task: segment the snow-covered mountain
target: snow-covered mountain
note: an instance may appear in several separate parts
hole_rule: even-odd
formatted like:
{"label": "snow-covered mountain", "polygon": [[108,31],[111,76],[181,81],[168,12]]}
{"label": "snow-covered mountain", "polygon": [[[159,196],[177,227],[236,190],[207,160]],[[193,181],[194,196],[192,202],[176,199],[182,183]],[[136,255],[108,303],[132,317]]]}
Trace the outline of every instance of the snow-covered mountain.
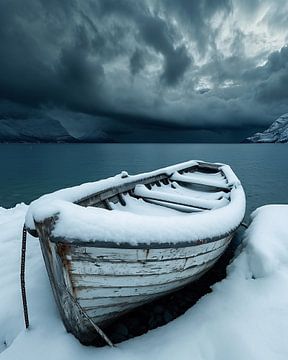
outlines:
{"label": "snow-covered mountain", "polygon": [[0,123],[0,142],[75,142],[75,140],[58,121],[51,119],[8,119],[2,120],[1,118]]}
{"label": "snow-covered mountain", "polygon": [[245,142],[256,143],[288,143],[288,113],[281,115],[277,120],[276,119],[268,129],[261,133],[257,133],[252,136],[248,138],[247,138]]}
{"label": "snow-covered mountain", "polygon": [[93,122],[92,120],[88,123],[86,119],[79,118],[79,116],[75,119],[71,116],[65,121],[62,113],[50,112],[52,113],[41,113],[33,114],[29,117],[25,116],[21,113],[8,114],[8,115],[0,117],[0,142],[29,142],[33,143],[37,142],[41,143],[50,142],[56,143],[63,142],[110,142],[114,140],[108,138],[106,134],[98,129],[96,125],[93,126]]}

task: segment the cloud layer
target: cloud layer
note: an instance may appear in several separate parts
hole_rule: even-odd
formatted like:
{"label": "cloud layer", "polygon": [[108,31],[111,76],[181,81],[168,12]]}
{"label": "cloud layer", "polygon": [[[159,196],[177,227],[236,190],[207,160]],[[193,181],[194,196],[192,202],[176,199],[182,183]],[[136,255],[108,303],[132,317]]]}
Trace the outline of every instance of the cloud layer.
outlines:
{"label": "cloud layer", "polygon": [[208,1],[172,0],[89,0],[85,1],[67,0],[2,0],[0,5],[0,97],[3,103],[0,109],[5,108],[4,104],[24,106],[30,109],[57,109],[94,116],[96,125],[115,132],[135,128],[161,127],[207,129],[224,127],[233,129],[261,125],[265,126],[277,116],[288,110],[288,4],[286,0],[269,1],[247,0],[243,1],[229,0]]}

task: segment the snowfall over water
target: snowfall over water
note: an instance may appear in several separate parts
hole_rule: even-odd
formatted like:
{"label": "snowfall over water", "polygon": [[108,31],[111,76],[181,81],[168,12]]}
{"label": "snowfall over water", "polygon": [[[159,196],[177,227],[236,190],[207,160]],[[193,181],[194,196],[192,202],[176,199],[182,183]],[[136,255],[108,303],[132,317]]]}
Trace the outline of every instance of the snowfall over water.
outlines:
{"label": "snowfall over water", "polygon": [[[96,240],[135,244],[142,243],[149,244],[152,240],[158,243],[165,242],[172,243],[184,241],[194,241],[228,234],[237,228],[244,217],[246,204],[244,191],[239,180],[228,165],[221,164],[221,170],[225,174],[225,178],[220,174],[188,174],[192,181],[230,189],[230,202],[224,196],[221,202],[210,199],[191,198],[179,195],[179,189],[172,196],[174,201],[185,204],[184,198],[188,198],[188,204],[192,199],[196,205],[200,206],[210,204],[214,211],[204,211],[196,214],[175,215],[172,222],[167,219],[171,213],[167,211],[166,215],[156,217],[151,211],[146,211],[143,203],[143,210],[141,214],[131,211],[118,211],[117,207],[112,211],[95,207],[83,207],[73,203],[74,201],[88,197],[92,194],[108,188],[120,186],[126,183],[137,181],[143,178],[163,174],[172,175],[171,179],[180,180],[189,176],[179,174],[178,170],[196,165],[199,163],[195,160],[154,171],[149,173],[131,176],[125,173],[103,180],[57,191],[51,194],[45,195],[31,204],[27,213],[25,222],[28,228],[35,229],[34,221],[41,221],[57,213],[57,220],[52,233],[54,237],[61,237],[66,241],[75,240],[92,241]],[[135,194],[145,191],[145,186],[138,184],[135,190]],[[216,208],[216,202],[223,207]],[[208,222],[210,226],[206,227]]]}
{"label": "snowfall over water", "polygon": [[28,359],[33,360],[90,360],[94,359],[109,360],[155,359],[208,360],[217,359],[226,360],[267,360],[283,360],[288,358],[288,344],[287,340],[288,326],[288,229],[287,225],[288,205],[270,205],[259,208],[252,215],[252,223],[246,233],[242,244],[228,268],[226,278],[213,286],[212,292],[202,298],[186,313],[163,327],[151,331],[140,337],[118,344],[116,348],[96,348],[83,346],[71,335],[66,332],[59,315],[52,294],[41,253],[38,240],[28,235],[26,274],[26,282],[31,328],[27,331],[24,327],[19,280],[19,265],[21,245],[21,233],[27,209],[26,204],[20,204],[14,208],[8,209],[0,208],[0,338],[0,360]]}

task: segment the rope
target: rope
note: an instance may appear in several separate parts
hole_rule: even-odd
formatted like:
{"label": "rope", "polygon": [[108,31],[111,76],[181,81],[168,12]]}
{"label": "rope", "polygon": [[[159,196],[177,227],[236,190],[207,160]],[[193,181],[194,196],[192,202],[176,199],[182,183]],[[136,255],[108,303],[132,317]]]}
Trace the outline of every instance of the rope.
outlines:
{"label": "rope", "polygon": [[239,224],[247,229],[249,227],[245,222],[241,222],[243,223]]}
{"label": "rope", "polygon": [[[76,305],[80,312],[90,323],[96,331],[104,340],[110,347],[115,347],[115,346],[109,338],[99,326],[92,320],[79,303],[72,295],[69,291],[66,286],[61,286],[69,296],[74,304]],[[60,287],[58,284],[56,285],[59,287]]]}
{"label": "rope", "polygon": [[21,287],[22,299],[24,315],[26,329],[30,328],[29,327],[29,321],[28,310],[26,294],[25,283],[25,264],[26,248],[27,230],[25,226],[26,225],[23,226],[22,239],[21,259],[21,266],[20,277]]}
{"label": "rope", "polygon": [[[21,288],[23,308],[24,313],[25,325],[26,329],[30,328],[29,327],[29,321],[27,301],[26,295],[25,282],[25,264],[26,250],[27,230],[24,224],[23,228],[22,237],[21,260],[21,270],[20,274]],[[94,323],[93,321],[81,306],[78,302],[71,294],[68,290],[66,286],[63,286],[64,290],[69,296],[77,307],[81,313],[91,324],[96,331],[104,340],[110,347],[114,347],[114,344],[112,342],[99,326]],[[59,287],[61,285],[55,284]]]}

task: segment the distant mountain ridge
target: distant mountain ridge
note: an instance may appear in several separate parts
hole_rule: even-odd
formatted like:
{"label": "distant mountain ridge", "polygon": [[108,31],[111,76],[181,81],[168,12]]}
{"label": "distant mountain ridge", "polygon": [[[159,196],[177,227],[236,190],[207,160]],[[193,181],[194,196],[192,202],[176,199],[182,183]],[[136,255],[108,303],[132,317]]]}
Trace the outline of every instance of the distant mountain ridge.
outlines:
{"label": "distant mountain ridge", "polygon": [[261,133],[257,133],[252,136],[247,138],[244,142],[253,143],[288,143],[288,113],[282,115],[273,122],[270,127],[263,132]]}
{"label": "distant mountain ridge", "polygon": [[39,117],[26,118],[15,116],[15,118],[5,117],[0,118],[0,143],[6,142],[33,143],[63,143],[100,142],[113,142],[113,140],[108,138],[105,134],[98,131],[93,131],[93,129],[85,129],[80,133],[73,132],[59,120],[49,116],[38,118]]}
{"label": "distant mountain ridge", "polygon": [[19,119],[6,119],[4,120],[0,120],[0,141],[3,142],[75,142],[75,140],[58,121],[51,119],[31,119],[27,120]]}

